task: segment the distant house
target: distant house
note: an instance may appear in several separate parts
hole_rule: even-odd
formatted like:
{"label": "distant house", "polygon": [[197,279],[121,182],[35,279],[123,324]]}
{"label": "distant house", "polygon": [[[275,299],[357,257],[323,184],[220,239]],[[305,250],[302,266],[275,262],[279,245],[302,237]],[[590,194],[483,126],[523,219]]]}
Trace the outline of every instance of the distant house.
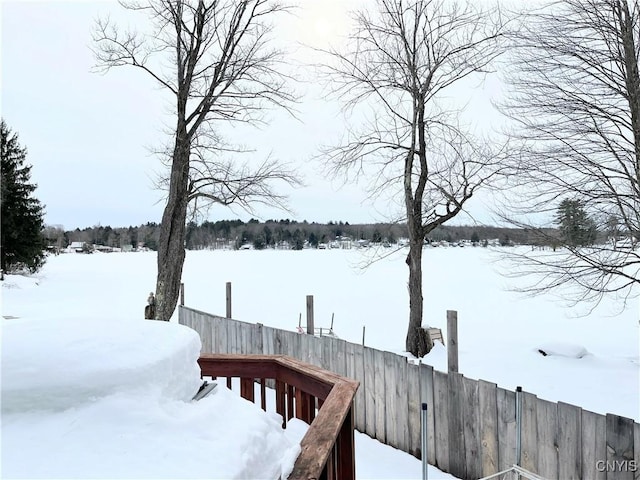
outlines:
{"label": "distant house", "polygon": [[74,242],[73,242],[67,247],[66,251],[69,253],[81,253],[85,250],[86,242],[76,241]]}

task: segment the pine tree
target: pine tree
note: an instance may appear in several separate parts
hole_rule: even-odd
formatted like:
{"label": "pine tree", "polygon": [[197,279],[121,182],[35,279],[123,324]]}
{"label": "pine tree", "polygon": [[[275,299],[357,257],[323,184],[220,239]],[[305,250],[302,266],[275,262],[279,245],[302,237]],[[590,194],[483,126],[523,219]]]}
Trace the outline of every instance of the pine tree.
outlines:
{"label": "pine tree", "polygon": [[588,215],[582,202],[578,200],[565,199],[559,204],[555,218],[555,222],[559,228],[562,242],[569,247],[574,247],[591,245],[595,242],[596,232],[595,223]]}
{"label": "pine tree", "polygon": [[0,127],[1,186],[0,193],[1,212],[0,247],[1,268],[5,271],[13,271],[24,268],[28,269],[32,273],[38,270],[45,262],[45,241],[43,233],[43,207],[39,200],[32,196],[37,186],[29,183],[32,166],[24,164],[27,150],[18,144],[18,135],[10,131],[5,122],[1,119]]}

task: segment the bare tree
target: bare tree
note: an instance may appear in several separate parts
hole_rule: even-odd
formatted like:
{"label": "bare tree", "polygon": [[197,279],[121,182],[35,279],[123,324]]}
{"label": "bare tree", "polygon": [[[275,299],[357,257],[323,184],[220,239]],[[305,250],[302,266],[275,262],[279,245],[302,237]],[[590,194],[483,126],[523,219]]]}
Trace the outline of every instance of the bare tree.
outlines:
{"label": "bare tree", "polygon": [[162,219],[158,246],[156,298],[156,319],[169,320],[176,307],[185,253],[184,249],[186,221],[189,203],[198,199],[225,204],[240,203],[247,208],[253,200],[282,204],[282,197],[276,194],[272,186],[274,180],[296,183],[294,175],[274,161],[267,160],[254,171],[246,164],[239,166],[226,156],[235,153],[221,142],[218,133],[221,122],[261,122],[265,107],[288,107],[294,99],[286,87],[287,77],[276,69],[282,59],[281,52],[268,46],[272,26],[266,22],[285,7],[270,0],[149,0],[121,4],[127,9],[147,15],[154,29],[146,33],[119,29],[107,20],[98,20],[94,34],[95,51],[99,68],[106,70],[121,66],[132,66],[143,71],[175,99],[175,128],[168,154],[170,171],[166,181],[168,196]]}
{"label": "bare tree", "polygon": [[[552,221],[552,215],[564,200],[580,202],[600,233],[611,237],[591,247],[568,244],[556,255],[533,252],[520,257],[520,272],[543,274],[527,289],[532,292],[544,292],[565,284],[575,284],[581,287],[572,299],[598,301],[607,292],[631,292],[631,287],[639,283],[640,258],[636,246],[640,225],[640,78],[639,73],[640,9],[637,1],[617,0],[561,0],[545,4],[527,14],[518,30],[514,33],[507,77],[510,93],[502,108],[518,125],[512,135],[521,139],[522,149],[512,178],[517,194],[508,196],[509,206],[502,214],[519,226],[544,232],[543,227]],[[531,221],[533,211],[537,220]],[[627,241],[619,242],[622,235]]]}
{"label": "bare tree", "polygon": [[493,60],[502,52],[500,38],[503,27],[499,10],[482,10],[476,4],[442,0],[376,0],[377,11],[362,10],[355,15],[357,27],[346,52],[330,51],[332,63],[326,67],[335,94],[344,102],[346,111],[364,115],[362,110],[368,108],[368,119],[358,128],[352,128],[344,145],[327,151],[334,174],[359,175],[373,170],[379,180],[372,186],[372,196],[396,189],[402,199],[409,233],[409,253],[406,260],[409,268],[409,292],[410,312],[406,343],[406,350],[419,357],[432,349],[432,341],[423,328],[422,251],[425,237],[434,229],[457,215],[478,188],[489,181],[496,172],[496,158],[487,145],[476,141],[456,120],[458,112],[446,108],[442,99],[457,83],[474,74],[486,74]]}

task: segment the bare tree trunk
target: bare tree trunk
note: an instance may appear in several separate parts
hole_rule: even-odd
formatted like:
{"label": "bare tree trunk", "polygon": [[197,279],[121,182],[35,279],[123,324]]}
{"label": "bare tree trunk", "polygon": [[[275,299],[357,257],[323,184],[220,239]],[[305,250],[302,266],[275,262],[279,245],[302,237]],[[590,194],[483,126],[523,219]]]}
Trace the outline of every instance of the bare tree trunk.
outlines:
{"label": "bare tree trunk", "polygon": [[185,249],[184,245],[188,199],[187,183],[188,179],[190,149],[186,129],[183,123],[183,128],[179,128],[180,132],[177,137],[171,170],[169,197],[163,214],[160,232],[157,261],[158,271],[156,289],[156,320],[169,321],[176,307],[179,296],[182,272],[185,256]]}
{"label": "bare tree trunk", "polygon": [[433,347],[433,343],[426,331],[422,328],[423,312],[422,273],[422,240],[414,238],[410,241],[410,250],[407,259],[407,263],[409,267],[409,300],[410,304],[409,321],[406,340],[406,350],[417,357],[422,357],[428,353]]}

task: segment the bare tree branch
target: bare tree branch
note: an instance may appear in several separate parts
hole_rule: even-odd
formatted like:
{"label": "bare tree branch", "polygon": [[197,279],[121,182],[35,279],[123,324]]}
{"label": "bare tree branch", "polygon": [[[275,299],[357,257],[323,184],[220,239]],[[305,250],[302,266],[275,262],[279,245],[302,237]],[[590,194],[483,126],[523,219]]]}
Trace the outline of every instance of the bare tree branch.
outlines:
{"label": "bare tree branch", "polygon": [[[530,287],[532,292],[543,292],[571,282],[579,287],[578,299],[598,302],[604,294],[632,288],[639,283],[640,256],[634,246],[640,230],[640,76],[638,72],[640,53],[640,13],[637,2],[624,0],[562,0],[549,3],[525,15],[522,27],[510,35],[512,46],[506,78],[512,93],[500,108],[518,125],[511,135],[520,141],[521,147],[511,184],[518,189],[518,196],[509,196],[509,205],[501,215],[513,223],[544,233],[543,227],[550,227],[550,219],[540,225],[529,225],[520,219],[528,212],[547,213],[555,210],[563,199],[575,199],[585,205],[599,232],[609,238],[593,248],[567,247],[564,255],[540,257],[537,253],[522,257],[526,272],[543,271],[546,278]],[[616,247],[616,237],[629,237],[630,248]]]}

